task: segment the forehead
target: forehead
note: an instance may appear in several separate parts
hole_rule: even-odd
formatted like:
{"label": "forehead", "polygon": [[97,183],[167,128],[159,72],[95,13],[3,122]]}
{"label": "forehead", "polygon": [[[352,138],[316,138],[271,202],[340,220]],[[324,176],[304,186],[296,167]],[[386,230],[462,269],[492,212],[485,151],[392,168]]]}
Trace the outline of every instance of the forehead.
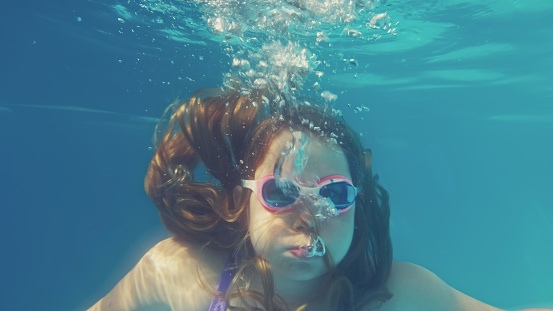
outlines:
{"label": "forehead", "polygon": [[277,134],[273,139],[270,145],[266,155],[262,162],[256,170],[255,175],[256,180],[266,175],[275,173],[275,168],[280,166],[283,176],[297,176],[298,181],[304,182],[308,184],[316,182],[323,177],[331,175],[341,175],[351,179],[351,176],[347,159],[341,147],[335,143],[329,141],[324,137],[319,137],[309,132],[291,131],[286,129]]}

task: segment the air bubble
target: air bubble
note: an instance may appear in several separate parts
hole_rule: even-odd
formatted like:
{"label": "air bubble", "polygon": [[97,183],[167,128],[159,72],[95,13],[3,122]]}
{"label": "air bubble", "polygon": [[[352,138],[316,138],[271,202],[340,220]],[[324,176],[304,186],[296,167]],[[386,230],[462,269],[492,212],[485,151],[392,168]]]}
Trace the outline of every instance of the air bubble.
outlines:
{"label": "air bubble", "polygon": [[[336,51],[336,43],[340,43],[349,38],[376,40],[382,35],[371,33],[378,29],[383,35],[386,31],[395,36],[396,30],[387,13],[378,14],[374,12],[380,1],[376,0],[305,0],[283,1],[279,0],[257,1],[192,0],[197,4],[210,31],[224,43],[225,53],[232,59],[230,71],[226,74],[223,84],[228,87],[236,81],[247,89],[262,88],[274,97],[272,108],[278,110],[293,105],[303,105],[297,98],[320,96],[328,103],[337,100],[337,95],[327,91],[321,92],[321,86],[313,78],[322,78],[324,73],[336,73],[343,66],[337,66],[341,60],[351,67],[359,67],[358,60],[351,58],[345,58]],[[146,1],[143,6],[153,12],[159,12],[162,4]],[[305,89],[311,94],[300,94]],[[130,20],[132,16],[120,15]],[[317,70],[322,63],[324,68]],[[156,21],[163,22],[159,17]],[[203,61],[201,55],[198,60]]]}
{"label": "air bubble", "polygon": [[338,96],[334,94],[329,91],[324,91],[319,95],[328,102],[336,100]]}

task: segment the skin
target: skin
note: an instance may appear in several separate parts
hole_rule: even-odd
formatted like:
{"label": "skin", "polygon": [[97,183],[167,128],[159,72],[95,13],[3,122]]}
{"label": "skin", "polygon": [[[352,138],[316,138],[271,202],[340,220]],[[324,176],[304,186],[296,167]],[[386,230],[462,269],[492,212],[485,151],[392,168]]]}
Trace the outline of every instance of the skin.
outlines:
{"label": "skin", "polygon": [[[353,233],[353,218],[355,206],[349,211],[339,216],[318,223],[311,215],[314,205],[309,199],[304,198],[296,202],[293,211],[277,214],[269,213],[253,194],[250,198],[250,236],[256,253],[266,258],[271,264],[275,281],[275,291],[293,307],[310,300],[320,292],[320,280],[327,270],[321,258],[301,259],[290,253],[290,248],[308,242],[310,233],[316,229],[325,242],[332,261],[336,264],[342,260],[350,246]],[[170,238],[159,243],[147,252],[139,262],[116,286],[112,291],[88,310],[177,310],[204,311],[208,310],[212,297],[204,288],[216,288],[226,255],[217,251],[179,242]],[[394,296],[375,310],[368,306],[366,310],[387,311],[501,311],[453,289],[433,273],[417,265],[395,261],[386,285]],[[338,174],[350,178],[350,174],[346,159],[339,147],[309,135],[311,144],[309,157],[304,170],[298,174],[292,168],[291,161],[284,161],[282,167],[284,176],[295,176],[297,182],[305,186],[314,186],[319,179],[325,176]],[[276,136],[265,159],[255,172],[255,179],[274,172],[275,164],[279,161],[278,156],[292,136],[292,132],[284,131]],[[318,305],[315,301],[308,310],[325,310],[324,305]],[[254,289],[259,286],[259,281],[254,279],[251,284]],[[553,311],[544,309],[528,309],[525,311]],[[201,279],[197,277],[200,266]]]}

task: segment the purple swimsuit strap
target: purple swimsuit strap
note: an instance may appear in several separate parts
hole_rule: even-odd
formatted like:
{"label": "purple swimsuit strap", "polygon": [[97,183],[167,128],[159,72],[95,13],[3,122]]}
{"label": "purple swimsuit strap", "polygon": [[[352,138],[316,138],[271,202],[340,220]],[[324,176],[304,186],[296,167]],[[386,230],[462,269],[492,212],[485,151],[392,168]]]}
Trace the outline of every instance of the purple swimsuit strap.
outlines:
{"label": "purple swimsuit strap", "polygon": [[[226,261],[218,284],[217,291],[222,294],[226,292],[236,273],[238,260],[236,256],[229,256]],[[208,311],[226,311],[226,303],[223,295],[218,295],[213,299]]]}

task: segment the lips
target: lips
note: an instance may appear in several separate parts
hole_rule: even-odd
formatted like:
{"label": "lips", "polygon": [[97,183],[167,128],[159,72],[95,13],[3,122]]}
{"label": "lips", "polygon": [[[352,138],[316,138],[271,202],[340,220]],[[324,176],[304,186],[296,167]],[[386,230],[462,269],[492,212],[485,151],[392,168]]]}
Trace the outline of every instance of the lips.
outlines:
{"label": "lips", "polygon": [[310,246],[311,248],[314,246],[306,245],[300,245],[292,248],[289,248],[289,251],[296,257],[302,259],[314,259],[321,256],[318,255],[314,255],[312,248],[310,251]]}
{"label": "lips", "polygon": [[316,235],[317,236],[309,236],[309,241],[305,244],[297,244],[287,249],[296,257],[302,259],[307,259],[324,256],[326,252],[326,248],[324,242],[320,236]]}
{"label": "lips", "polygon": [[302,259],[307,259],[310,257],[307,257],[307,253],[305,249],[300,249],[300,247],[296,247],[298,248],[292,249],[289,251],[296,257]]}

